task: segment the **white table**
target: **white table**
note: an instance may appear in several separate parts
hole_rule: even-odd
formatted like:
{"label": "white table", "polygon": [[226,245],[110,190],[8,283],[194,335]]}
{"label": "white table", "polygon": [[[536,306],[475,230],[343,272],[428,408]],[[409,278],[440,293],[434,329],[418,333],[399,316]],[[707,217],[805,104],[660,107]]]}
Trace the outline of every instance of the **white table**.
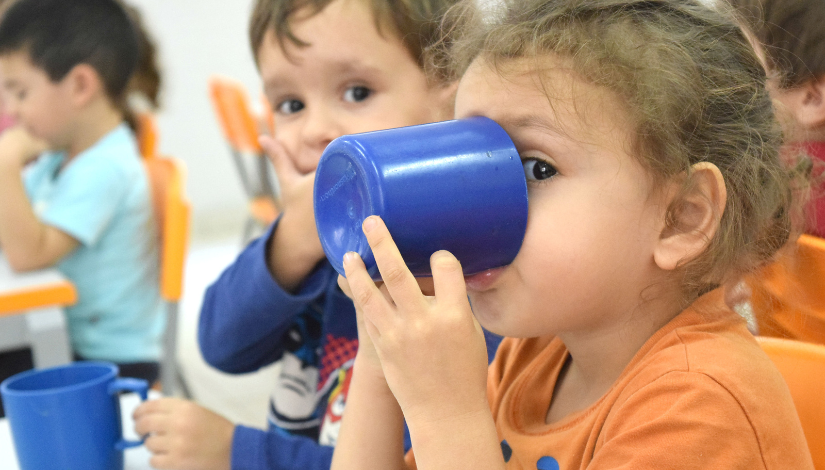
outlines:
{"label": "white table", "polygon": [[[18,464],[13,444],[9,422],[4,418],[0,418],[0,470],[19,470]],[[121,395],[121,412],[125,439],[137,440],[133,424],[132,413],[140,401],[139,395],[132,393]],[[125,450],[124,455],[125,470],[153,470],[149,463],[152,454],[143,446]],[[160,397],[160,393],[150,391],[150,398]]]}
{"label": "white table", "polygon": [[0,252],[0,352],[25,347],[31,347],[35,367],[40,368],[64,364],[72,361],[63,307],[76,303],[77,295],[74,286],[54,268],[24,273],[15,273],[11,268],[4,254]]}

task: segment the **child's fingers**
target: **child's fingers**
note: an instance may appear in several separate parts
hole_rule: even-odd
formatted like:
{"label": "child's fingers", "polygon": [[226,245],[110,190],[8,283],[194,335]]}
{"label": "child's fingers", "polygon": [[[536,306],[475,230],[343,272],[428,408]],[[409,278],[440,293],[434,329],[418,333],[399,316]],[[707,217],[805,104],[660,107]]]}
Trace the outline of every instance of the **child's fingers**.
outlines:
{"label": "child's fingers", "polygon": [[339,287],[346,296],[352,300],[352,292],[348,282],[347,278],[339,274],[337,283]]}
{"label": "child's fingers", "polygon": [[368,273],[364,264],[359,255],[353,252],[347,252],[344,257],[343,261],[346,277],[346,283],[349,289],[349,296],[355,305],[356,309],[364,313],[365,317],[365,323],[370,323],[380,331],[390,306]]}
{"label": "child's fingers", "polygon": [[165,435],[167,432],[167,421],[166,417],[155,414],[147,415],[135,420],[134,427],[136,433],[141,436],[145,436],[150,434],[155,435]]}
{"label": "child's fingers", "polygon": [[430,260],[435,294],[437,304],[462,305],[467,302],[467,296],[466,287],[460,262],[450,252],[442,250],[437,252],[432,255]]}
{"label": "child's fingers", "polygon": [[154,400],[149,400],[142,403],[134,410],[133,415],[133,419],[137,420],[145,416],[161,412],[164,408],[163,399],[152,399]]}
{"label": "child's fingers", "polygon": [[416,306],[423,303],[423,296],[416,280],[407,267],[400,253],[382,219],[377,216],[370,216],[363,222],[363,229],[374,256],[377,265],[387,289],[395,304],[400,305]]}
{"label": "child's fingers", "polygon": [[[144,440],[144,445],[152,454],[157,455],[164,455],[168,453],[170,449],[169,439],[162,436],[156,435],[151,435]],[[164,468],[159,466],[152,464],[154,468]]]}
{"label": "child's fingers", "polygon": [[294,163],[281,143],[276,140],[272,137],[267,135],[260,135],[259,142],[262,148],[273,165],[276,174],[281,183],[287,185],[301,176],[300,172],[296,169]]}

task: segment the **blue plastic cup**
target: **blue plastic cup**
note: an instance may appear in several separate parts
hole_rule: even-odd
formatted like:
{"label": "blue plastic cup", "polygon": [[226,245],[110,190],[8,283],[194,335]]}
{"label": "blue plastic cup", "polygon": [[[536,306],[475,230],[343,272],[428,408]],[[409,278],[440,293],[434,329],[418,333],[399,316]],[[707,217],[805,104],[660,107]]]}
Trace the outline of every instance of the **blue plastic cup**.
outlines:
{"label": "blue plastic cup", "polygon": [[114,363],[84,361],[52,368],[26,371],[12,376],[0,384],[5,409],[21,470],[120,470],[124,468],[123,452],[125,448],[141,445],[142,441],[123,440],[119,396],[122,391],[138,392],[145,401],[147,397],[148,383],[143,379],[117,378],[118,368]]}
{"label": "blue plastic cup", "polygon": [[464,119],[343,136],[332,141],[323,153],[316,171],[314,191],[314,212],[318,233],[327,258],[337,271],[343,275],[343,255],[350,251],[359,253],[373,279],[381,279],[373,255],[361,228],[362,220],[371,215],[378,215],[383,219],[411,272],[416,276],[431,276],[429,257],[438,250],[448,250],[461,262],[465,275],[510,264],[520,249],[526,229],[528,200],[525,175],[520,157],[507,133],[495,121],[482,117]]}

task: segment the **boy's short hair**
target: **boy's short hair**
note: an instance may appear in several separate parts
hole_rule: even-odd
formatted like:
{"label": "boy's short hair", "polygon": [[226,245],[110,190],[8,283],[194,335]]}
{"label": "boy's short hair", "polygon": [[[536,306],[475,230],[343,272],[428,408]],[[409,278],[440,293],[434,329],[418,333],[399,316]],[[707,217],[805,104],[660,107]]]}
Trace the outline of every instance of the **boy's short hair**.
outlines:
{"label": "boy's short hair", "polygon": [[751,28],[756,39],[763,46],[768,68],[779,73],[780,86],[784,88],[792,88],[803,84],[808,81],[825,75],[825,2],[821,0],[729,0],[730,4],[738,10],[747,26]]}
{"label": "boy's short hair", "polygon": [[87,64],[94,68],[100,77],[109,98],[116,103],[123,99],[126,87],[138,61],[139,49],[137,37],[134,27],[123,7],[117,0],[16,0],[8,9],[0,22],[0,55],[21,52],[27,53],[32,63],[43,70],[53,82],[61,81],[76,65]]}
{"label": "boy's short hair", "polygon": [[[423,69],[425,64],[425,52],[427,48],[438,41],[441,37],[439,26],[442,15],[459,0],[357,0],[368,2],[375,17],[376,26],[381,33],[383,26],[390,26],[402,41],[413,57]],[[286,39],[299,47],[309,45],[292,33],[289,23],[295,13],[306,8],[314,15],[320,12],[334,0],[257,0],[252,13],[249,30],[251,48],[256,61],[266,31],[273,30],[282,48]]]}

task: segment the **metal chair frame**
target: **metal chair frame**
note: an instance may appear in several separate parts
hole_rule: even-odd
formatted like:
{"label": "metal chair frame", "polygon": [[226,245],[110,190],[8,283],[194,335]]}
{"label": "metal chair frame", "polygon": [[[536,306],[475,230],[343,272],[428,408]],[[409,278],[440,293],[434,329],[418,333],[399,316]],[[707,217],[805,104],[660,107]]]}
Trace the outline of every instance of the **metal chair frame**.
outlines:
{"label": "metal chair frame", "polygon": [[[250,240],[256,227],[263,228],[274,220],[280,210],[278,193],[270,175],[270,166],[258,141],[260,131],[254,114],[250,108],[250,102],[244,87],[241,83],[229,78],[215,75],[209,81],[210,95],[216,114],[231,154],[245,194],[249,201],[250,207],[249,215],[245,223],[242,238],[243,245]],[[273,124],[268,105],[263,99],[266,128],[271,132]],[[267,205],[272,208],[265,211],[255,210],[254,206]],[[251,170],[247,164],[249,160],[254,161]]]}
{"label": "metal chair frame", "polygon": [[163,354],[160,371],[160,380],[162,392],[168,396],[178,395],[189,396],[177,362],[177,330],[179,311],[179,303],[182,295],[185,261],[188,249],[188,244],[191,221],[191,205],[185,193],[185,166],[183,162],[175,158],[157,156],[145,159],[144,163],[152,185],[152,196],[161,249],[160,258],[160,292],[166,306],[167,324],[163,341]]}

